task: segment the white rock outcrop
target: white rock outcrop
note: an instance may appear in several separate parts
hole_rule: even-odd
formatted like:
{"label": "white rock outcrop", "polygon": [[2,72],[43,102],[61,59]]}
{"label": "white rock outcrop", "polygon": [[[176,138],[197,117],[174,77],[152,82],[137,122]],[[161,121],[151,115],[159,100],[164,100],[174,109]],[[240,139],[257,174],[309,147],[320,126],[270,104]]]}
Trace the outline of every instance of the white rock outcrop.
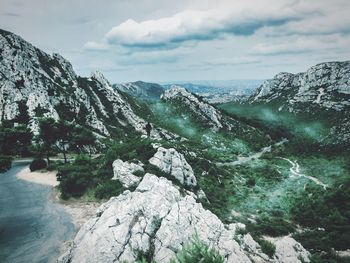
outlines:
{"label": "white rock outcrop", "polygon": [[275,258],[278,263],[288,263],[305,262],[309,262],[309,258],[310,254],[302,247],[300,243],[299,243],[291,237],[289,236],[286,236],[282,237],[275,237],[277,238],[268,237],[264,238],[274,244],[276,247]]}
{"label": "white rock outcrop", "polygon": [[153,157],[148,161],[153,165],[157,166],[160,170],[172,176],[176,179],[183,185],[188,186],[193,188],[197,185],[197,181],[191,166],[189,165],[184,156],[184,155],[178,152],[173,148],[167,149],[160,146],[157,151]]}
{"label": "white rock outcrop", "polygon": [[203,100],[199,97],[189,92],[184,88],[179,86],[173,85],[170,89],[165,91],[161,98],[166,101],[179,101],[187,106],[193,114],[206,123],[212,127],[212,129],[217,131],[225,126],[230,129],[231,127],[224,122],[221,112],[211,105]]}
{"label": "white rock outcrop", "polygon": [[142,177],[140,177],[133,174],[136,172],[144,172],[144,170],[142,166],[142,163],[138,164],[127,162],[123,162],[123,161],[119,159],[114,161],[112,165],[113,167],[113,171],[114,175],[112,179],[113,180],[119,180],[122,184],[124,187],[129,188],[136,185],[141,181]]}
{"label": "white rock outcrop", "polygon": [[[167,263],[176,256],[176,253],[196,235],[204,242],[215,249],[224,257],[225,261],[235,263],[252,262],[251,258],[257,259],[257,262],[280,262],[279,257],[283,255],[291,255],[289,248],[286,252],[277,245],[277,257],[270,259],[259,251],[251,252],[242,248],[245,248],[234,240],[236,224],[224,225],[216,215],[205,209],[190,196],[183,196],[178,189],[169,180],[150,174],[146,174],[134,192],[126,191],[117,197],[112,198],[98,209],[95,217],[91,219],[81,228],[76,237],[73,245],[65,256],[61,258],[62,262],[80,263],[115,262],[134,262],[139,253],[147,255],[159,263]],[[287,242],[295,247],[298,243],[293,243]],[[298,253],[305,253],[303,251],[298,248]],[[255,250],[257,245],[251,245]],[[255,240],[250,240],[251,244]]]}

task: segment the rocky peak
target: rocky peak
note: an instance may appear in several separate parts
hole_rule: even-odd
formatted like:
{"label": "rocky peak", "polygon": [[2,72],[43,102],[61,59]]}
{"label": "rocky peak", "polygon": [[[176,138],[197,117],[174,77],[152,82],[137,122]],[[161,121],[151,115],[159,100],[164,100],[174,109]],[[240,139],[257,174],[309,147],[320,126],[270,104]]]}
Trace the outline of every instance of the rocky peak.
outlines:
{"label": "rocky peak", "polygon": [[95,80],[101,84],[102,85],[106,87],[111,87],[111,84],[109,82],[105,77],[100,71],[96,71],[91,74],[91,78]]}
{"label": "rocky peak", "polygon": [[212,129],[217,131],[222,128],[226,125],[224,122],[223,117],[220,111],[213,106],[206,102],[200,97],[189,92],[184,88],[179,86],[173,85],[170,89],[165,91],[161,98],[163,100],[167,101],[187,107],[190,111],[190,113],[197,117],[205,123],[209,125]]}

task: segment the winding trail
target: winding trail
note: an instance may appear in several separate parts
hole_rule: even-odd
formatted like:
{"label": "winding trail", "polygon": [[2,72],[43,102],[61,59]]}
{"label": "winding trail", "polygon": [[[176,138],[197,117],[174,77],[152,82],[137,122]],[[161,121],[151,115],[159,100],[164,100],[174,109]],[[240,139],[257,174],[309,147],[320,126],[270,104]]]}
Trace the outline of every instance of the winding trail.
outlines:
{"label": "winding trail", "polygon": [[327,190],[328,185],[323,183],[318,179],[314,177],[303,174],[300,170],[300,166],[297,161],[294,161],[294,162],[287,158],[279,157],[276,158],[284,160],[288,162],[292,165],[289,170],[291,174],[292,177],[303,177],[308,179],[312,181],[316,184],[321,186],[325,189],[323,190]]}
{"label": "winding trail", "polygon": [[0,262],[22,263],[23,262],[41,262],[39,263],[55,262],[61,251],[62,244],[73,237],[75,233],[75,226],[73,225],[71,216],[65,211],[61,205],[54,203],[52,196],[52,187],[33,183],[19,179],[17,175],[29,165],[29,160],[13,162],[12,168],[7,172],[0,174]]}
{"label": "winding trail", "polygon": [[261,158],[262,155],[267,152],[271,152],[272,148],[273,147],[277,147],[289,141],[287,139],[283,139],[283,140],[274,144],[263,148],[258,152],[251,154],[253,155],[247,156],[239,156],[238,155],[237,160],[230,162],[217,162],[216,164],[219,166],[235,166],[239,165]]}

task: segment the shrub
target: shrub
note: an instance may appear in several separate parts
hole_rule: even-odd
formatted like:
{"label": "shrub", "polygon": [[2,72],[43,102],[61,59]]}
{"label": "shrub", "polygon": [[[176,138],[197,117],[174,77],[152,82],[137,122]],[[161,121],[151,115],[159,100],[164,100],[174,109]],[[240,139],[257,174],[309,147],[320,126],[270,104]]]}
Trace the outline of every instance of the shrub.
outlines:
{"label": "shrub", "polygon": [[107,199],[113,196],[117,196],[122,193],[125,189],[119,181],[113,180],[109,180],[97,185],[97,186],[94,194],[96,198],[101,199]]}
{"label": "shrub", "polygon": [[30,171],[32,172],[34,171],[43,169],[47,167],[47,164],[45,160],[41,159],[34,159],[31,163],[29,169],[30,167]]}
{"label": "shrub", "polygon": [[6,171],[11,168],[12,160],[13,159],[9,156],[0,155],[0,171],[1,173]]}
{"label": "shrub", "polygon": [[[293,206],[291,210],[293,219],[298,223],[305,227],[315,229],[320,227],[325,229],[325,231],[312,231],[303,233],[300,237],[303,240],[302,245],[306,244],[311,248],[318,251],[326,249],[327,246],[339,250],[347,250],[350,246],[350,229],[349,225],[350,219],[350,215],[349,211],[350,205],[350,179],[346,178],[338,181],[339,186],[330,188],[325,191],[322,189],[315,187],[311,187],[293,200]],[[312,241],[316,238],[323,242],[318,242]]]}
{"label": "shrub", "polygon": [[247,222],[247,228],[248,232],[255,236],[267,235],[275,237],[280,236],[284,236],[294,232],[294,228],[290,223],[286,221],[282,218],[276,217],[260,216],[262,217],[257,218],[256,223]]}
{"label": "shrub", "polygon": [[263,253],[267,255],[271,258],[273,257],[276,251],[276,246],[272,243],[271,242],[264,239],[260,239],[260,238],[256,240],[259,244]]}
{"label": "shrub", "polygon": [[196,235],[190,243],[186,245],[178,252],[176,256],[176,260],[171,261],[173,262],[184,263],[195,263],[199,262],[206,263],[223,263],[224,261],[223,257],[215,250],[211,248],[207,245],[201,241],[199,239],[197,235]]}
{"label": "shrub", "polygon": [[85,156],[78,156],[74,162],[75,163],[64,165],[66,166],[61,166],[58,170],[57,177],[60,182],[59,188],[64,199],[68,198],[72,196],[74,197],[78,197],[84,194],[89,187],[95,186],[98,182],[98,178],[96,178],[96,169],[97,169],[95,161]]}

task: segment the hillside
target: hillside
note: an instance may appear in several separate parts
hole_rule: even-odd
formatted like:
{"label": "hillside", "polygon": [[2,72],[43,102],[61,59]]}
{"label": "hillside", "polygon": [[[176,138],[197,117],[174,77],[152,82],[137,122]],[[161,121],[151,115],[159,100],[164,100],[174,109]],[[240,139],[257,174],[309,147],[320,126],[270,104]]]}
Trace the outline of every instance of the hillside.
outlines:
{"label": "hillside", "polygon": [[[4,121],[27,124],[34,133],[38,133],[38,117],[51,117],[56,120],[61,119],[72,121],[89,128],[102,137],[123,133],[130,129],[145,135],[144,127],[147,122],[134,112],[143,112],[142,106],[126,94],[114,89],[101,73],[95,72],[88,78],[77,76],[70,63],[58,54],[49,55],[36,48],[18,36],[8,32],[0,30],[0,84],[1,88],[0,99],[0,123]],[[157,128],[152,130],[152,136],[156,138],[171,138],[175,136],[163,130]]]}
{"label": "hillside", "polygon": [[[318,140],[325,145],[350,145],[350,121],[349,117],[350,109],[350,61],[344,62],[328,62],[319,64],[312,67],[305,72],[296,74],[286,73],[279,73],[273,79],[265,81],[257,90],[257,91],[246,100],[241,103],[241,109],[246,108],[246,113],[251,112],[256,109],[255,115],[265,121],[270,121],[272,118],[279,119],[278,115],[283,116],[291,116],[287,119],[298,119],[304,122],[313,123],[320,128],[314,127],[310,131],[310,135],[316,128],[318,135]],[[230,105],[222,106],[230,111]],[[318,133],[322,127],[323,131]]]}

